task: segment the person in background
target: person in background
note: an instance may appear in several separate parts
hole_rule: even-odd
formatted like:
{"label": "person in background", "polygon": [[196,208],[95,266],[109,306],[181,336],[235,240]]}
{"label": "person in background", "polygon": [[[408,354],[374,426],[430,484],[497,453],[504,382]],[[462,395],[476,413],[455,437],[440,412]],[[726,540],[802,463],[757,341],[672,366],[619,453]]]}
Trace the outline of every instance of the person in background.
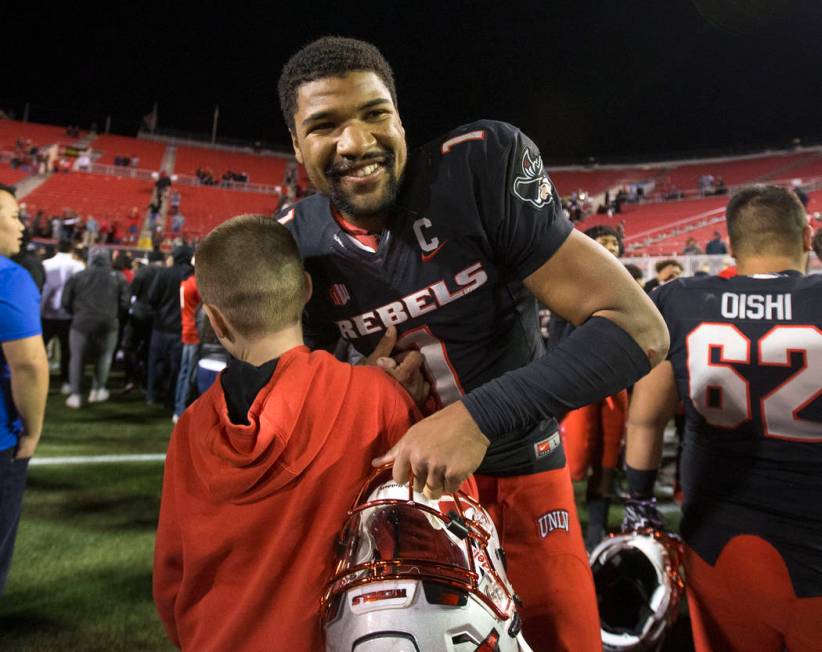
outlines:
{"label": "person in background", "polygon": [[679,277],[682,273],[683,269],[681,263],[674,259],[664,259],[655,264],[656,277],[646,282],[644,288],[648,294],[655,288]]}
{"label": "person in background", "polygon": [[637,265],[630,263],[624,263],[625,268],[636,282],[642,287],[644,287],[644,276],[642,271]]}
{"label": "person in background", "polygon": [[164,258],[163,252],[153,251],[148,254],[148,264],[136,270],[131,286],[131,303],[128,320],[124,329],[122,343],[125,364],[124,393],[132,391],[138,383],[145,389],[147,377],[148,359],[154,311],[148,300],[149,291],[155,277],[162,269]]}
{"label": "person in background", "polygon": [[22,236],[20,251],[10,258],[29,272],[39,292],[42,292],[46,275],[41,258],[37,254],[31,241],[31,234],[29,229],[25,228]]}
{"label": "person in background", "polygon": [[191,262],[193,252],[190,246],[181,245],[174,248],[171,258],[172,266],[161,268],[154,278],[148,296],[148,301],[154,312],[149,353],[146,403],[153,404],[158,402],[161,381],[164,377],[168,382],[167,403],[174,409],[174,397],[182,352],[182,332],[180,291],[181,283],[194,272]]}
{"label": "person in background", "polygon": [[197,320],[198,334],[201,342],[198,354],[198,361],[195,376],[198,395],[204,394],[217,378],[219,374],[227,365],[230,355],[221,344],[203,310],[201,306],[197,313]]}
{"label": "person in background", "polygon": [[686,244],[682,252],[682,255],[700,255],[704,253],[693,237],[689,237],[686,241]]}
{"label": "person in background", "polygon": [[42,432],[49,379],[48,361],[41,333],[40,312],[40,295],[31,277],[22,267],[9,259],[19,251],[24,227],[18,217],[18,209],[14,188],[0,184],[0,596],[3,592],[11,563],[21,510],[29,461],[34,454]]}
{"label": "person in background", "polygon": [[72,256],[74,245],[69,240],[61,240],[57,246],[57,253],[43,262],[46,278],[42,293],[41,310],[44,343],[46,347],[55,336],[59,342],[60,354],[60,372],[61,394],[70,395],[69,372],[69,361],[70,357],[69,334],[72,316],[62,307],[62,295],[68,280],[86,267]]}
{"label": "person in background", "polygon": [[[199,351],[200,341],[196,320],[197,311],[201,303],[201,298],[199,293],[195,273],[181,282],[180,289],[181,315],[181,331],[182,351],[175,394],[174,412],[172,418],[173,422],[176,423],[188,404],[191,388],[193,375],[197,366],[197,355]],[[191,263],[195,265],[195,258],[192,256]]]}
{"label": "person in background", "polygon": [[66,407],[77,409],[82,406],[82,389],[84,364],[86,353],[93,350],[96,354],[92,385],[88,400],[89,404],[107,401],[109,397],[107,386],[109,372],[118,337],[119,315],[128,309],[129,299],[128,285],[122,275],[111,268],[110,251],[101,247],[91,249],[88,268],[77,273],[68,280],[62,295],[62,306],[73,317],[69,334],[70,354],[70,393],[66,401]]}
{"label": "person in background", "polygon": [[727,254],[727,247],[725,243],[722,239],[720,231],[714,231],[714,237],[706,244],[705,253],[711,255],[722,255]]}
{"label": "person in background", "polygon": [[814,235],[812,243],[812,247],[816,255],[821,262],[822,260],[822,226],[816,230]]}
{"label": "person in background", "polygon": [[665,427],[682,399],[686,413],[680,472],[684,498],[680,528],[685,544],[684,561],[689,612],[697,652],[726,650],[768,652],[819,650],[822,639],[822,414],[818,408],[822,373],[822,275],[803,276],[812,235],[803,206],[791,191],[775,186],[756,186],[743,189],[731,198],[726,213],[731,249],[737,262],[737,275],[729,279],[713,276],[679,279],[651,294],[672,333],[669,358],[635,384],[629,415],[626,460],[630,497],[626,504],[624,530],[663,525],[652,498]]}

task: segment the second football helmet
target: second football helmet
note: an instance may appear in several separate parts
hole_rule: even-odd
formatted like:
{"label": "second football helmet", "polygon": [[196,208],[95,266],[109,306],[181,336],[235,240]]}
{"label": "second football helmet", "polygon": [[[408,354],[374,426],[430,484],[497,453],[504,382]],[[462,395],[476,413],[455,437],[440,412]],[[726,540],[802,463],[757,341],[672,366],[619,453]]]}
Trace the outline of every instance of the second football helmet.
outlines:
{"label": "second football helmet", "polygon": [[432,502],[413,490],[412,484],[400,486],[392,481],[390,465],[377,470],[366,482],[347,518],[339,537],[338,561],[324,597],[321,610],[326,636],[326,649],[335,652],[427,652],[433,650],[448,652],[531,652],[521,635],[521,622],[516,609],[516,598],[504,571],[504,558],[495,528],[487,512],[476,501],[459,491]]}
{"label": "second football helmet", "polygon": [[594,577],[601,623],[603,647],[605,651],[630,651],[653,650],[663,641],[667,630],[676,619],[684,585],[682,564],[683,550],[679,537],[657,530],[646,529],[627,533],[609,535],[590,553],[590,562]]}

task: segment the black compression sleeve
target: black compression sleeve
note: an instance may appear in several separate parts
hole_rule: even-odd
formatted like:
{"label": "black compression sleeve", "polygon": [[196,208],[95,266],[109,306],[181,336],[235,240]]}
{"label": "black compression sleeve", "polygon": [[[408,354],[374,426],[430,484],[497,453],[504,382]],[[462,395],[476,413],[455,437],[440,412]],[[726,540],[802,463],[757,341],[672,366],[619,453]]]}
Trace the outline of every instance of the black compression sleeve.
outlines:
{"label": "black compression sleeve", "polygon": [[492,442],[508,433],[527,429],[542,419],[553,417],[560,419],[570,410],[598,401],[627,387],[650,371],[650,364],[646,355],[631,336],[611,320],[599,317],[593,317],[576,329],[543,357],[518,370],[512,371],[477,388],[461,400],[482,431]]}

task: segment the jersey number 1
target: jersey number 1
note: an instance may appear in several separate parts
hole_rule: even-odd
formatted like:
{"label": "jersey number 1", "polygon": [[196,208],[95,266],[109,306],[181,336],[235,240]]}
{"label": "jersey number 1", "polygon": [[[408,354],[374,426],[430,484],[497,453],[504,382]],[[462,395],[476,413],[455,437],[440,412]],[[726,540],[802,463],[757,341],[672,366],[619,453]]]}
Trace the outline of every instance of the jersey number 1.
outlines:
{"label": "jersey number 1", "polygon": [[411,329],[402,334],[397,342],[397,348],[403,350],[419,350],[424,358],[424,368],[427,376],[432,386],[432,391],[441,406],[446,406],[460,399],[464,392],[457,375],[450,361],[444,343],[433,335],[427,326]]}
{"label": "jersey number 1", "polygon": [[[763,431],[766,437],[803,442],[822,442],[822,424],[798,416],[799,412],[822,394],[822,331],[814,325],[775,326],[758,340],[758,363],[760,367],[790,367],[792,352],[802,354],[803,366],[794,372],[780,385],[765,395],[752,397],[750,383],[733,367],[733,363],[751,364],[751,340],[733,324],[703,323],[687,336],[687,360],[689,376],[689,395],[697,411],[712,425],[727,428],[735,428],[752,418],[751,399],[760,400]],[[711,349],[720,349],[719,362],[711,362]],[[712,394],[718,400],[708,401]]]}

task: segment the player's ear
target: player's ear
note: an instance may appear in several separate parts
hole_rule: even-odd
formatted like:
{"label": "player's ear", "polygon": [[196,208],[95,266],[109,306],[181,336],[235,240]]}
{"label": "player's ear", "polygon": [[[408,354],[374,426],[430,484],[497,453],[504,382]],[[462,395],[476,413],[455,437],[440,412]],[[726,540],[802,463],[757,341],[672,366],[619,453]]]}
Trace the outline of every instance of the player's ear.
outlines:
{"label": "player's ear", "polygon": [[295,157],[298,163],[303,164],[303,157],[301,149],[296,135],[293,130],[289,130],[290,135],[292,140],[292,146],[294,151]]}
{"label": "player's ear", "polygon": [[803,230],[803,251],[808,252],[812,250],[813,239],[814,235],[813,227],[808,223]]}
{"label": "player's ear", "polygon": [[311,297],[313,293],[313,283],[311,277],[308,272],[304,272],[305,276],[306,283],[305,302],[307,304]]}

